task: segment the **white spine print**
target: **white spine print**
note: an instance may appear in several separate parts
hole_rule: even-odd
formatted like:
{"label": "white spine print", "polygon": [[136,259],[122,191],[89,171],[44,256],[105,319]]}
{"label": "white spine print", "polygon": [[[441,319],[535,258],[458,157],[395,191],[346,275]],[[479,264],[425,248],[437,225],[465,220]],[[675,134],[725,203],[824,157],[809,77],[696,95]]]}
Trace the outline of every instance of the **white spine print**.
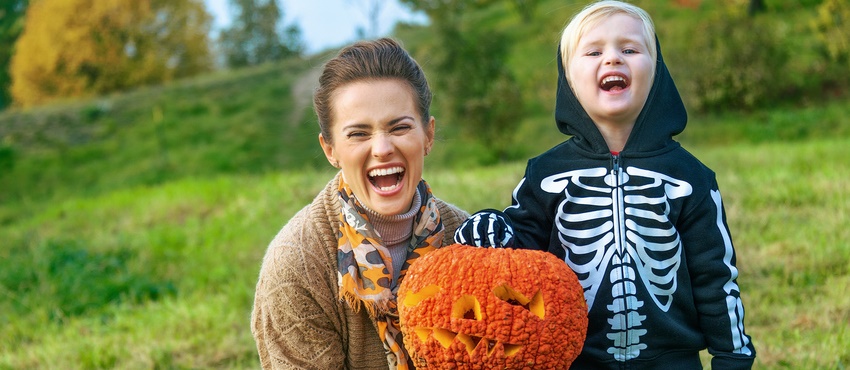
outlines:
{"label": "white spine print", "polygon": [[577,274],[584,289],[589,310],[593,305],[602,281],[607,277],[611,285],[611,301],[606,306],[611,313],[609,320],[610,332],[606,335],[613,342],[608,351],[618,362],[636,358],[646,346],[639,338],[648,332],[641,326],[646,317],[640,312],[645,303],[636,296],[638,283],[647,290],[654,304],[663,311],[667,311],[672,303],[672,295],[677,289],[676,275],[681,262],[681,243],[677,232],[668,220],[669,200],[692,194],[691,184],[656,172],[629,167],[615,175],[609,174],[607,169],[601,167],[567,172],[545,178],[540,185],[542,190],[552,193],[563,193],[565,197],[559,206],[555,217],[561,243],[566,255],[565,261]]}

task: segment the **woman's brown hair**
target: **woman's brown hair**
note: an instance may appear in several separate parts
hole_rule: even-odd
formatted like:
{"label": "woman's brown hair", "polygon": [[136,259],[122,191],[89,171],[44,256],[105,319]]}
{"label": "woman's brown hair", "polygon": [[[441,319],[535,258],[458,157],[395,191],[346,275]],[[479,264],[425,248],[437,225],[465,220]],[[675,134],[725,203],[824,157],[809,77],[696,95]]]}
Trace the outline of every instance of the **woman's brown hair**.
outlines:
{"label": "woman's brown hair", "polygon": [[382,38],[374,41],[360,41],[341,50],[338,55],[326,63],[314,95],[314,109],[317,116],[322,136],[330,143],[334,141],[331,135],[332,103],[332,97],[335,91],[345,85],[353,82],[365,80],[397,79],[407,82],[414,93],[419,113],[423,122],[428,122],[430,105],[432,97],[431,92],[423,71],[418,64],[401,45],[391,38]]}

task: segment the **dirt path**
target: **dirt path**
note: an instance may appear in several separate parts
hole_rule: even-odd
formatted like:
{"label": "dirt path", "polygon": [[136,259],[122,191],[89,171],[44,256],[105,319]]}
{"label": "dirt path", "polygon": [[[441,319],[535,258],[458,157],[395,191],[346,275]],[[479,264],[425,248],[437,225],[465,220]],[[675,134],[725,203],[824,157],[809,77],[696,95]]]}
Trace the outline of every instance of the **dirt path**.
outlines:
{"label": "dirt path", "polygon": [[289,123],[291,127],[295,127],[301,123],[306,109],[312,102],[313,93],[318,84],[318,80],[322,71],[322,67],[314,67],[296,80],[292,87],[293,109],[289,119]]}

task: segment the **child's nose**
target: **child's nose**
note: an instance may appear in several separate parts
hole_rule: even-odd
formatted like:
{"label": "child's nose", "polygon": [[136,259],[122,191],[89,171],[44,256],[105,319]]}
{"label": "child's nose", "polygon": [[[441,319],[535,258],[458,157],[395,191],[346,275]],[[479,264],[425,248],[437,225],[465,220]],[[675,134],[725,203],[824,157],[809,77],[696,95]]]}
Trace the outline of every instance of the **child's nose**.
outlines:
{"label": "child's nose", "polygon": [[605,64],[608,65],[618,65],[623,63],[623,60],[619,53],[608,53],[606,56],[605,60]]}
{"label": "child's nose", "polygon": [[607,49],[604,53],[604,63],[607,65],[615,65],[623,63],[623,58],[619,50]]}

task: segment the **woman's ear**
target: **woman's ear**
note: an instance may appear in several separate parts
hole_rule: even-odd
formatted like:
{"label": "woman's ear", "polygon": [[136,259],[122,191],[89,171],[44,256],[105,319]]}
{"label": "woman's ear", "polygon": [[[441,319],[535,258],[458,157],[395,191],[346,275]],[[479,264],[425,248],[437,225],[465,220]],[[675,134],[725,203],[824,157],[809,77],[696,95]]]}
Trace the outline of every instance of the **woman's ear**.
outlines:
{"label": "woman's ear", "polygon": [[333,146],[330,142],[326,141],[322,134],[320,132],[318,136],[320,145],[329,163],[335,168],[339,168],[339,162],[335,159]]}

